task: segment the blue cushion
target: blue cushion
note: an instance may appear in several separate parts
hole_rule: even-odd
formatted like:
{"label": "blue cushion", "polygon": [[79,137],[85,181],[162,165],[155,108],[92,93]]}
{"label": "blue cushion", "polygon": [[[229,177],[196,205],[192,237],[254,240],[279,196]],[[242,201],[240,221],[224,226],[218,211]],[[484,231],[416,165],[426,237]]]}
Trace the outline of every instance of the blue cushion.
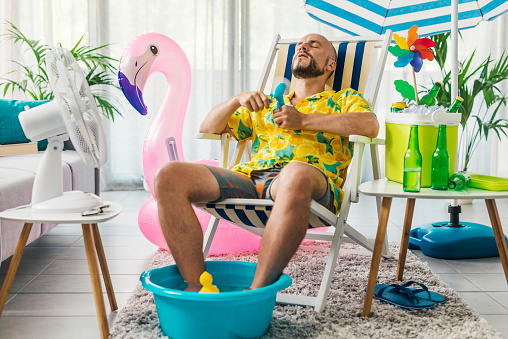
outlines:
{"label": "blue cushion", "polygon": [[[26,138],[18,118],[19,113],[25,110],[25,105],[31,108],[49,102],[49,100],[33,101],[7,100],[0,98],[0,144],[9,143],[19,143],[31,141]],[[47,138],[38,142],[38,150],[41,151],[46,149],[47,145]]]}

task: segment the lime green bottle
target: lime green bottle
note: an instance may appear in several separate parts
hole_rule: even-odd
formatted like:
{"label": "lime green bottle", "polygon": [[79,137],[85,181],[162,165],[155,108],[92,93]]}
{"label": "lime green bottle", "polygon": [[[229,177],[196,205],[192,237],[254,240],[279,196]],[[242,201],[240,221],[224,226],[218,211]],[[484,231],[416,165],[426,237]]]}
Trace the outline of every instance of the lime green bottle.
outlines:
{"label": "lime green bottle", "polygon": [[450,107],[448,111],[448,113],[457,113],[459,108],[464,100],[459,96],[458,95],[453,103]]}
{"label": "lime green bottle", "polygon": [[418,125],[412,125],[411,127],[409,141],[408,145],[408,149],[405,155],[404,162],[403,185],[403,190],[409,192],[419,192],[421,187],[422,156],[419,150],[418,137]]}
{"label": "lime green bottle", "polygon": [[439,126],[437,141],[437,145],[432,157],[431,178],[431,188],[435,190],[448,190],[449,170],[450,158],[447,148],[446,125],[443,124]]}
{"label": "lime green bottle", "polygon": [[443,85],[439,82],[435,82],[433,86],[430,91],[419,100],[418,104],[421,105],[425,105],[429,107],[432,106],[436,105],[437,103],[436,97],[438,93],[442,86]]}
{"label": "lime green bottle", "polygon": [[456,173],[451,176],[450,179],[448,186],[451,189],[458,191],[465,189],[469,184],[471,179],[471,175],[467,172],[463,171]]}

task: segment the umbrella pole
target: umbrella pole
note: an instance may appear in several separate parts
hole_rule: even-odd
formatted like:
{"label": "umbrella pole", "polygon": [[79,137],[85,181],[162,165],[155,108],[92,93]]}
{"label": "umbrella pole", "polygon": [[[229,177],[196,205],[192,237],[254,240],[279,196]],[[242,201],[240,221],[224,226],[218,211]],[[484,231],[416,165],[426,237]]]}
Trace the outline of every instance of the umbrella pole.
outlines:
{"label": "umbrella pole", "polygon": [[451,95],[451,101],[453,102],[454,98],[458,95],[458,64],[459,66],[458,57],[458,0],[452,0],[451,5],[451,59]]}
{"label": "umbrella pole", "polygon": [[412,67],[412,71],[414,84],[415,99],[417,106],[419,103],[417,90],[417,86],[415,72],[414,67]]}
{"label": "umbrella pole", "polygon": [[[458,69],[459,65],[458,58],[458,0],[451,0],[451,48],[452,46],[451,55],[451,103],[458,94]],[[458,206],[458,199],[452,199],[451,206]],[[455,163],[455,172],[457,172],[458,166],[458,160]],[[457,147],[456,159],[459,159],[459,155],[458,153],[459,147]]]}

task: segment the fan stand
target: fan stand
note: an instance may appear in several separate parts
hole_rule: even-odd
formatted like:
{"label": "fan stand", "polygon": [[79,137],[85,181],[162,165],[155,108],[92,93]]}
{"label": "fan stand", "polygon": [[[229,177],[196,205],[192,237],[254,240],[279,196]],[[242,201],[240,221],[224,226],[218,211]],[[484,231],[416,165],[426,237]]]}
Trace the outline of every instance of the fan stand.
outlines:
{"label": "fan stand", "polygon": [[68,133],[64,133],[53,137],[48,138],[48,146],[41,160],[35,177],[32,195],[32,208],[40,212],[61,213],[66,213],[81,212],[104,204],[103,200],[94,194],[77,191],[63,192],[62,154],[63,146],[63,142],[69,139]]}

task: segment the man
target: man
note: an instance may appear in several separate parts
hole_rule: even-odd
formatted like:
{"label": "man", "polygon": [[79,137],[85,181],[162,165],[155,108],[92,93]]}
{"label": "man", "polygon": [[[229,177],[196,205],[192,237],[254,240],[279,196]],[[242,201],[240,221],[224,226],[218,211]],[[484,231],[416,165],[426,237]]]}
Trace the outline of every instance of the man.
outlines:
{"label": "man", "polygon": [[165,238],[189,291],[200,291],[199,278],[205,267],[202,251],[203,241],[202,229],[190,204],[200,202],[209,202],[234,197],[257,198],[270,198],[274,200],[274,205],[263,235],[257,267],[251,289],[267,286],[277,280],[302,241],[306,232],[310,215],[310,205],[312,198],[336,213],[339,209],[342,196],[342,186],[351,157],[351,151],[348,147],[348,136],[354,133],[376,138],[379,126],[376,117],[360,94],[350,88],[339,92],[324,91],[326,81],[336,68],[335,50],[329,41],[321,35],[309,34],[302,38],[297,45],[292,64],[293,75],[296,79],[294,92],[285,97],[286,105],[274,111],[275,104],[263,93],[259,91],[241,93],[212,109],[200,126],[200,133],[220,133],[227,131],[233,134],[237,140],[253,139],[253,156],[251,161],[236,166],[233,171],[199,164],[170,162],[163,166],[156,175],[155,188],[160,223]]}

